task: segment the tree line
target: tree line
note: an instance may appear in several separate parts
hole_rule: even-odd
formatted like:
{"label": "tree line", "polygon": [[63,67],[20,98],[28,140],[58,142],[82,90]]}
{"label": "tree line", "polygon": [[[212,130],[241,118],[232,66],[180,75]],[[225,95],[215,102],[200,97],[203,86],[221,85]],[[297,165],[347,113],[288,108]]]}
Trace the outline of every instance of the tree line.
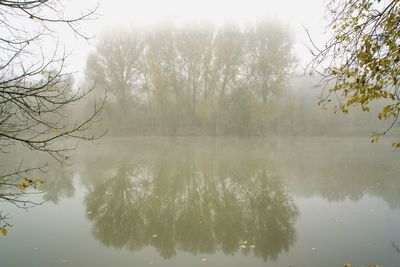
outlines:
{"label": "tree line", "polygon": [[98,93],[106,92],[109,101],[103,119],[114,134],[124,134],[128,133],[173,135],[182,134],[238,134],[263,135],[275,131],[282,114],[287,112],[283,104],[288,98],[289,77],[295,62],[292,39],[287,28],[275,22],[265,20],[252,24],[243,25],[235,24],[226,24],[222,26],[194,23],[184,26],[180,26],[173,23],[164,23],[150,29],[113,30],[100,37],[94,52],[88,57],[85,75],[87,83],[94,84]]}

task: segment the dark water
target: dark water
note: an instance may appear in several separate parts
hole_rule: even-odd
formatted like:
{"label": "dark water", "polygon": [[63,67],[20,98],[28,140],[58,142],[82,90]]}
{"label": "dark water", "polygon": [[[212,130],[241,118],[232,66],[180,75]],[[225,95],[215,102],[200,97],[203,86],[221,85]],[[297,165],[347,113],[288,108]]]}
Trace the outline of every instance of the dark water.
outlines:
{"label": "dark water", "polygon": [[[281,138],[265,139],[243,138],[183,138],[171,139],[141,138],[137,139],[105,139],[101,144],[84,146],[74,153],[73,165],[67,168],[60,167],[57,163],[51,162],[44,177],[48,180],[42,188],[46,203],[27,212],[1,202],[2,210],[10,213],[12,226],[6,238],[0,238],[0,266],[200,266],[302,266],[306,267],[341,266],[348,261],[355,266],[378,264],[385,266],[400,266],[400,254],[391,242],[400,242],[400,152],[390,148],[390,141],[372,146],[367,138]],[[31,160],[32,164],[41,160]]]}

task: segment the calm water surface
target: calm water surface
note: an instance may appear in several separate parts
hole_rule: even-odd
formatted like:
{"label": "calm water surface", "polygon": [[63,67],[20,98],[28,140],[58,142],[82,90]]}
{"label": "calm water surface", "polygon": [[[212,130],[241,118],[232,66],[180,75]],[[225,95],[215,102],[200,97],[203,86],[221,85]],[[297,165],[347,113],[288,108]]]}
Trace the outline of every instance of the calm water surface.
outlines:
{"label": "calm water surface", "polygon": [[[390,148],[390,141],[372,146],[367,138],[277,138],[269,139],[247,138],[137,138],[133,139],[105,139],[99,144],[82,146],[73,156],[74,164],[66,169],[53,161],[44,177],[48,180],[42,188],[46,203],[27,212],[1,202],[1,209],[11,214],[12,227],[7,238],[0,238],[0,267],[29,266],[175,266],[282,266],[305,267],[342,266],[346,261],[358,266],[375,263],[385,266],[400,266],[400,254],[391,242],[400,242],[400,152]],[[30,159],[31,164],[42,161]]]}

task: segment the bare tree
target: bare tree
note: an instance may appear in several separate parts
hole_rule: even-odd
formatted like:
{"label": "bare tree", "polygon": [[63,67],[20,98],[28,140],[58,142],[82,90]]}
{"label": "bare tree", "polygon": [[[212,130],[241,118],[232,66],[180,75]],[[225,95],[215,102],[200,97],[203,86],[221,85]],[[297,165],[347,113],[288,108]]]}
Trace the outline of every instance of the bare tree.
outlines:
{"label": "bare tree", "polygon": [[[46,152],[63,164],[68,158],[67,152],[75,147],[72,143],[59,142],[66,139],[93,140],[100,136],[89,136],[84,133],[91,125],[102,110],[104,103],[104,99],[99,103],[95,103],[91,114],[87,114],[84,119],[71,123],[66,113],[66,109],[86,96],[92,89],[73,88],[72,74],[65,71],[68,54],[60,46],[57,29],[62,24],[78,37],[86,39],[91,38],[80,31],[80,22],[95,18],[95,11],[97,7],[75,16],[68,17],[63,1],[55,0],[16,0],[12,1],[2,0],[0,4],[0,153],[6,153],[18,143],[25,145],[31,150]],[[42,168],[33,168],[24,169],[23,165],[11,173],[0,173],[0,200],[4,200],[23,207],[33,203],[18,198],[26,191],[26,188],[38,185],[43,180],[33,180],[26,177],[29,173]],[[0,229],[3,234],[7,234],[5,216],[0,214]]]}

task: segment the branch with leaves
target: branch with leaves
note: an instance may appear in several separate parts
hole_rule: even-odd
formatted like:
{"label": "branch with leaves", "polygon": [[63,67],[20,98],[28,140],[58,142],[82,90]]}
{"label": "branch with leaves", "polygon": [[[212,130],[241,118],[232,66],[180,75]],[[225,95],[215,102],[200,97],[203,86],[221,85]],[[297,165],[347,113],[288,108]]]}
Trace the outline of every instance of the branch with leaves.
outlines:
{"label": "branch with leaves", "polygon": [[[324,88],[319,104],[325,107],[332,102],[336,103],[335,110],[347,114],[350,107],[359,107],[366,112],[370,112],[370,104],[377,102],[383,103],[385,107],[377,114],[378,120],[392,120],[389,126],[383,131],[372,134],[372,142],[377,142],[380,136],[384,135],[396,125],[399,119],[400,107],[399,77],[400,73],[400,9],[399,0],[386,1],[378,0],[332,0],[327,4],[328,18],[330,22],[328,30],[333,32],[332,37],[328,40],[323,48],[318,48],[311,40],[311,49],[314,57],[307,67],[311,74],[316,74],[322,77],[320,85]],[[400,142],[394,142],[393,147],[400,148]]]}

